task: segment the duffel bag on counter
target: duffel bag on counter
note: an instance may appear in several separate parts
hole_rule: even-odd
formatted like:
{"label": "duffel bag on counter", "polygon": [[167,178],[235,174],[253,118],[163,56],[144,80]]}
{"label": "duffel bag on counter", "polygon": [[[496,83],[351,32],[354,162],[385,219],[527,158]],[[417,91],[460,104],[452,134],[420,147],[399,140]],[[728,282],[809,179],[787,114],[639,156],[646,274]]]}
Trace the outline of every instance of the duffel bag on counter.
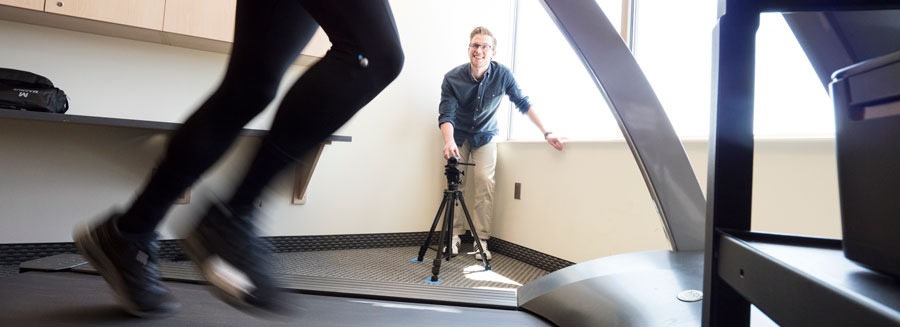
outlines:
{"label": "duffel bag on counter", "polygon": [[68,109],[68,102],[65,93],[61,90],[55,87],[50,80],[42,76],[29,72],[11,69],[0,68],[0,109],[8,109],[34,111],[56,113],[65,113]]}

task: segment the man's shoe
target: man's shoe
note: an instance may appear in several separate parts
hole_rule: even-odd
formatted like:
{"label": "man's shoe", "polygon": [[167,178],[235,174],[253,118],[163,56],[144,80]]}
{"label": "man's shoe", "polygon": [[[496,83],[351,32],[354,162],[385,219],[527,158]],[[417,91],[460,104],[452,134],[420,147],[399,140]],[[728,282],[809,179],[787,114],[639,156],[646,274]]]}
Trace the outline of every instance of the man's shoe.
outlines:
{"label": "man's shoe", "polygon": [[256,314],[269,313],[284,315],[290,314],[293,310],[284,300],[282,291],[277,288],[270,272],[269,250],[266,244],[257,236],[253,222],[245,217],[236,217],[224,204],[218,203],[211,207],[206,215],[185,238],[182,244],[186,254],[198,267],[204,276],[214,287],[214,293],[222,300],[236,308]]}
{"label": "man's shoe", "polygon": [[[481,240],[481,243],[484,248],[484,253],[486,257],[487,260],[491,260],[492,258],[491,252],[488,249],[488,245],[487,240]],[[477,241],[473,242],[473,246],[476,252],[475,258],[478,260],[482,259],[481,253],[479,251]]]}
{"label": "man's shoe", "polygon": [[155,239],[159,236],[155,232],[137,236],[124,236],[115,226],[120,214],[114,214],[96,226],[85,225],[75,231],[74,240],[79,250],[111,287],[117,299],[127,312],[139,317],[156,318],[167,316],[177,312],[181,306],[162,283],[159,276],[158,259],[159,244]]}
{"label": "man's shoe", "polygon": [[[457,256],[459,253],[459,249],[461,242],[459,235],[453,235],[451,239],[451,250],[452,256]],[[446,246],[441,249],[446,249]]]}

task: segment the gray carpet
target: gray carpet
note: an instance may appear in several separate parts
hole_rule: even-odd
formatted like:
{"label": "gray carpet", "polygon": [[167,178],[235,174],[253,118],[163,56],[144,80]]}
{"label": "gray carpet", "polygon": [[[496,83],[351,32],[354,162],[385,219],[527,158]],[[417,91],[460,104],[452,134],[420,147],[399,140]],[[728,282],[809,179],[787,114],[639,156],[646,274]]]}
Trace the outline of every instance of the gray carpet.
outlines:
{"label": "gray carpet", "polygon": [[[274,254],[276,273],[294,275],[391,282],[412,284],[423,283],[430,278],[435,252],[429,249],[422,263],[411,262],[418,254],[419,246],[407,247],[280,253]],[[548,273],[545,271],[495,252],[490,264],[494,270],[484,271],[481,261],[475,259],[473,255],[464,254],[442,262],[439,285],[453,287],[478,288],[492,288],[515,289]],[[18,273],[18,266],[0,266],[0,277],[10,276]],[[176,265],[193,266],[188,261],[165,262],[168,265]]]}
{"label": "gray carpet", "polygon": [[18,274],[18,265],[0,265],[0,277],[4,277],[11,276],[17,274]]}
{"label": "gray carpet", "polygon": [[[330,276],[353,279],[372,280],[406,283],[422,283],[425,279],[430,278],[435,252],[428,250],[423,263],[409,261],[417,256],[419,247],[392,248],[310,252],[282,254],[278,255],[284,273],[320,276]],[[440,286],[467,287],[517,288],[548,273],[547,272],[494,252],[490,264],[493,270],[485,272],[481,261],[475,259],[474,255],[460,255],[442,263],[440,276],[441,280]]]}
{"label": "gray carpet", "polygon": [[[409,261],[417,256],[419,247],[400,247],[396,248],[361,249],[284,253],[275,254],[275,272],[281,274],[406,283],[424,283],[426,279],[430,278],[435,252],[430,250],[425,255],[425,262],[419,263]],[[546,274],[548,272],[494,252],[490,263],[492,271],[484,271],[481,261],[475,259],[473,255],[460,255],[442,263],[439,284],[443,286],[474,288],[498,288],[515,289]],[[171,262],[170,265],[191,265],[191,262]]]}

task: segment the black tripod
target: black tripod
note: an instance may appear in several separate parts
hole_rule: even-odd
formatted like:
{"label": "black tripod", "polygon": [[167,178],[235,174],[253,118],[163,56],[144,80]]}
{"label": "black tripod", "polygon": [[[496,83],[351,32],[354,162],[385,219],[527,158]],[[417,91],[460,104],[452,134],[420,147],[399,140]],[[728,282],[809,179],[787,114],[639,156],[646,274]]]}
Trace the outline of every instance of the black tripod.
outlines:
{"label": "black tripod", "polygon": [[[432,270],[433,276],[427,282],[435,283],[439,282],[438,276],[440,272],[441,260],[444,255],[447,261],[451,260],[452,248],[452,236],[454,208],[458,200],[461,205],[466,219],[475,240],[478,251],[482,254],[481,257],[485,270],[492,270],[486,257],[484,248],[477,233],[466,206],[462,193],[458,188],[461,181],[460,176],[462,172],[459,167],[460,164],[474,166],[472,163],[459,163],[458,158],[451,157],[445,167],[445,174],[447,177],[448,187],[443,193],[443,198],[435,218],[424,243],[419,250],[418,256],[415,262],[423,262],[425,254],[430,243],[434,232],[441,217],[441,211],[445,212],[441,231],[439,237],[437,254],[434,260]],[[438,250],[443,246],[444,250]]]}

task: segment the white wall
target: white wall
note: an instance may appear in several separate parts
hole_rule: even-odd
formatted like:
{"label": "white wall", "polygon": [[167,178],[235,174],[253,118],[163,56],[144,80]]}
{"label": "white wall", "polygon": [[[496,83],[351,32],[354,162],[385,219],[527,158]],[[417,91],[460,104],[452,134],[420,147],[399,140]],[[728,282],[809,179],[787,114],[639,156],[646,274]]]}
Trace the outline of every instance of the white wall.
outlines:
{"label": "white wall", "polygon": [[[479,24],[491,27],[501,42],[498,61],[508,63],[511,20],[510,1],[436,1],[404,0],[392,2],[406,55],[406,66],[398,79],[336,134],[353,136],[353,142],[328,145],[309,187],[309,202],[303,206],[290,205],[292,175],[279,179],[269,188],[263,208],[267,235],[310,235],[425,231],[431,224],[445,183],[436,118],[441,78],[447,70],[466,61],[466,45],[471,28]],[[651,200],[629,150],[623,141],[570,142],[564,152],[556,152],[542,142],[504,142],[500,144],[494,236],[575,262],[619,253],[668,247]],[[128,203],[164,148],[166,132],[0,119],[0,243],[69,242],[72,226]],[[180,121],[213,89],[221,76],[225,55],[0,21],[0,66],[29,70],[48,76],[71,96],[71,113],[170,121]],[[754,200],[754,230],[840,237],[833,140],[761,140],[757,143]],[[221,164],[213,168],[196,190],[192,204],[176,206],[163,229],[166,237],[177,237],[176,226],[203,209],[202,196],[210,191],[227,194],[259,139],[245,136]],[[703,189],[706,185],[706,141],[684,142]],[[522,200],[511,199],[514,182],[523,182]],[[285,83],[290,83],[304,69],[292,68]],[[266,120],[262,118],[249,127],[263,128]],[[474,4],[485,10],[470,10]]]}

